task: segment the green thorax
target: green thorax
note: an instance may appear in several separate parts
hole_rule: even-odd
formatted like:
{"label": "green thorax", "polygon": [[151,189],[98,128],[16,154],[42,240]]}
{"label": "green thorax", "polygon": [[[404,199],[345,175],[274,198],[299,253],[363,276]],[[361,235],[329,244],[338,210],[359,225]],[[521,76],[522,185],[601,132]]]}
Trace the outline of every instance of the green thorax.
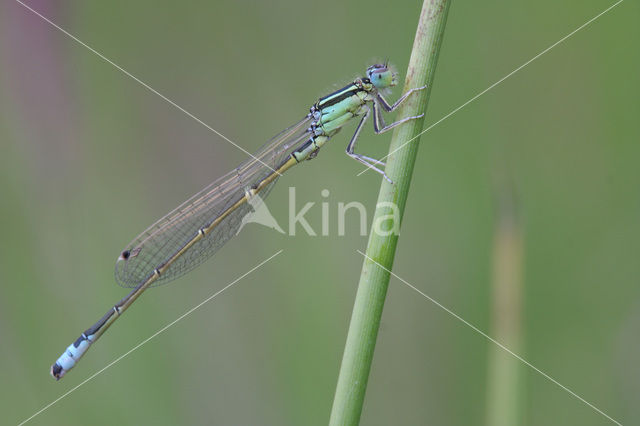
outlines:
{"label": "green thorax", "polygon": [[316,125],[329,135],[333,133],[353,118],[364,113],[364,105],[368,102],[373,101],[376,89],[368,78],[361,78],[331,94],[319,99],[313,108],[318,116]]}

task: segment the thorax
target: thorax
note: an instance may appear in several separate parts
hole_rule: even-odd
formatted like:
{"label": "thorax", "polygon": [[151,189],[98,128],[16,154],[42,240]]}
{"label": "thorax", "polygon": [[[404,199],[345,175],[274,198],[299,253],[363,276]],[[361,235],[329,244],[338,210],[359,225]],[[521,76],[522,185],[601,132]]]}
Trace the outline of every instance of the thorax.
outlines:
{"label": "thorax", "polygon": [[363,114],[365,111],[364,105],[368,102],[373,102],[376,90],[367,78],[361,78],[346,86],[324,97],[320,98],[312,108],[312,112],[316,117],[316,125],[326,130],[327,132],[338,129],[352,118]]}

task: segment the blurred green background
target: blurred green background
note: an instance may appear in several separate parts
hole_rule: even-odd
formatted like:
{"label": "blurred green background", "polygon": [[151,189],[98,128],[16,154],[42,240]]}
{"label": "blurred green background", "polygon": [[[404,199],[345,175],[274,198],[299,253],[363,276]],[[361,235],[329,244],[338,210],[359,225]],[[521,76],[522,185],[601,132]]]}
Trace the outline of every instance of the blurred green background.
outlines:
{"label": "blurred green background", "polygon": [[[370,173],[355,177],[362,167],[344,155],[348,130],[334,139],[315,160],[291,171],[272,192],[267,204],[282,226],[288,223],[288,187],[296,185],[297,205],[316,202],[306,218],[319,231],[322,200],[331,203],[331,236],[309,237],[300,227],[295,238],[252,224],[208,262],[176,283],[146,293],[71,373],[58,383],[48,375],[49,366],[75,338],[127,292],[113,283],[113,263],[123,247],[149,224],[244,159],[246,155],[20,5],[10,1],[0,5],[0,411],[3,425],[19,423],[281,248],[281,255],[33,419],[31,425],[167,424],[320,425],[327,423],[362,258],[355,250],[367,246],[353,214],[344,237],[337,236],[337,203],[355,201],[374,206],[381,177]],[[628,0],[423,135],[397,254],[394,272],[474,325],[513,348],[521,356],[623,424],[634,424],[639,417],[640,243],[639,95],[638,4]],[[249,151],[303,115],[314,100],[361,74],[372,58],[389,57],[401,73],[407,64],[421,3],[355,1],[291,2],[114,1],[27,2],[35,9]],[[606,425],[610,421],[512,357],[396,279],[391,281],[362,417],[362,425],[495,425],[503,412],[513,411],[514,425]],[[612,4],[604,1],[454,2],[451,7],[426,122],[431,124]],[[506,319],[495,301],[500,267],[513,272]],[[367,128],[359,151],[377,157],[385,154],[390,136],[375,136]],[[501,221],[518,237],[511,251],[523,256],[499,256]],[[513,191],[518,220],[504,219],[499,201]],[[496,368],[513,379],[497,386],[513,401],[495,400]]]}

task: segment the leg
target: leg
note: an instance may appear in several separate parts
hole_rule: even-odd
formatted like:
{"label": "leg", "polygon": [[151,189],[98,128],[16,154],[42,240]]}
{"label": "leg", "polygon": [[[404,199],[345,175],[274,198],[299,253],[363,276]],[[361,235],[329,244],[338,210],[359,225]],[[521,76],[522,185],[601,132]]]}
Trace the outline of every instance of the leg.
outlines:
{"label": "leg", "polygon": [[346,149],[346,153],[352,158],[377,172],[383,176],[388,182],[393,183],[390,178],[383,171],[372,164],[377,164],[382,166],[386,165],[384,163],[375,159],[358,154],[354,152],[356,143],[360,133],[366,121],[369,117],[371,110],[367,108],[367,111],[362,118],[357,127]]}
{"label": "leg", "polygon": [[[359,156],[362,159],[366,160],[371,163],[379,165],[383,167],[387,165],[384,162],[364,155],[358,154],[354,154]],[[352,154],[355,148],[355,140],[359,135],[360,129],[356,129],[357,133],[352,138],[351,142],[347,148],[347,154],[350,150]],[[363,117],[358,127],[364,127],[365,118]],[[365,116],[367,120],[368,118],[369,110]]]}
{"label": "leg", "polygon": [[411,89],[404,94],[391,106],[384,97],[379,93],[377,93],[377,98],[380,103],[384,109],[388,112],[390,112],[394,110],[401,104],[413,93],[426,88],[426,85],[421,87]]}
{"label": "leg", "polygon": [[425,114],[421,114],[417,116],[413,116],[405,118],[387,125],[385,124],[377,99],[372,102],[374,113],[374,130],[376,134],[380,134],[392,129],[399,125],[415,119],[422,118]]}

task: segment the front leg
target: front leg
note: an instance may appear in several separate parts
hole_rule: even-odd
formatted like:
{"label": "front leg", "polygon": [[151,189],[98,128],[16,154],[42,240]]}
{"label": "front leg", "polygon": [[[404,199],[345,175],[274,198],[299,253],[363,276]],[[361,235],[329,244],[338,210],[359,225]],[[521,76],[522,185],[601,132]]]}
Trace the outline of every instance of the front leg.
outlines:
{"label": "front leg", "polygon": [[384,97],[379,93],[377,93],[377,98],[383,108],[388,112],[394,111],[397,107],[403,103],[412,93],[425,89],[427,87],[426,85],[421,87],[411,89],[404,94],[391,106]]}
{"label": "front leg", "polygon": [[391,179],[388,177],[384,171],[374,165],[375,164],[385,167],[385,163],[380,161],[354,152],[356,143],[362,129],[368,118],[371,113],[371,110],[367,108],[367,110],[363,116],[356,129],[346,149],[346,153],[352,158],[367,166],[368,168],[372,169],[382,175],[388,182],[393,183]]}
{"label": "front leg", "polygon": [[377,100],[372,101],[374,116],[374,130],[376,134],[380,134],[385,132],[396,127],[401,124],[408,122],[408,121],[424,117],[424,113],[416,116],[407,117],[403,119],[399,120],[388,125],[386,125],[383,117]]}

